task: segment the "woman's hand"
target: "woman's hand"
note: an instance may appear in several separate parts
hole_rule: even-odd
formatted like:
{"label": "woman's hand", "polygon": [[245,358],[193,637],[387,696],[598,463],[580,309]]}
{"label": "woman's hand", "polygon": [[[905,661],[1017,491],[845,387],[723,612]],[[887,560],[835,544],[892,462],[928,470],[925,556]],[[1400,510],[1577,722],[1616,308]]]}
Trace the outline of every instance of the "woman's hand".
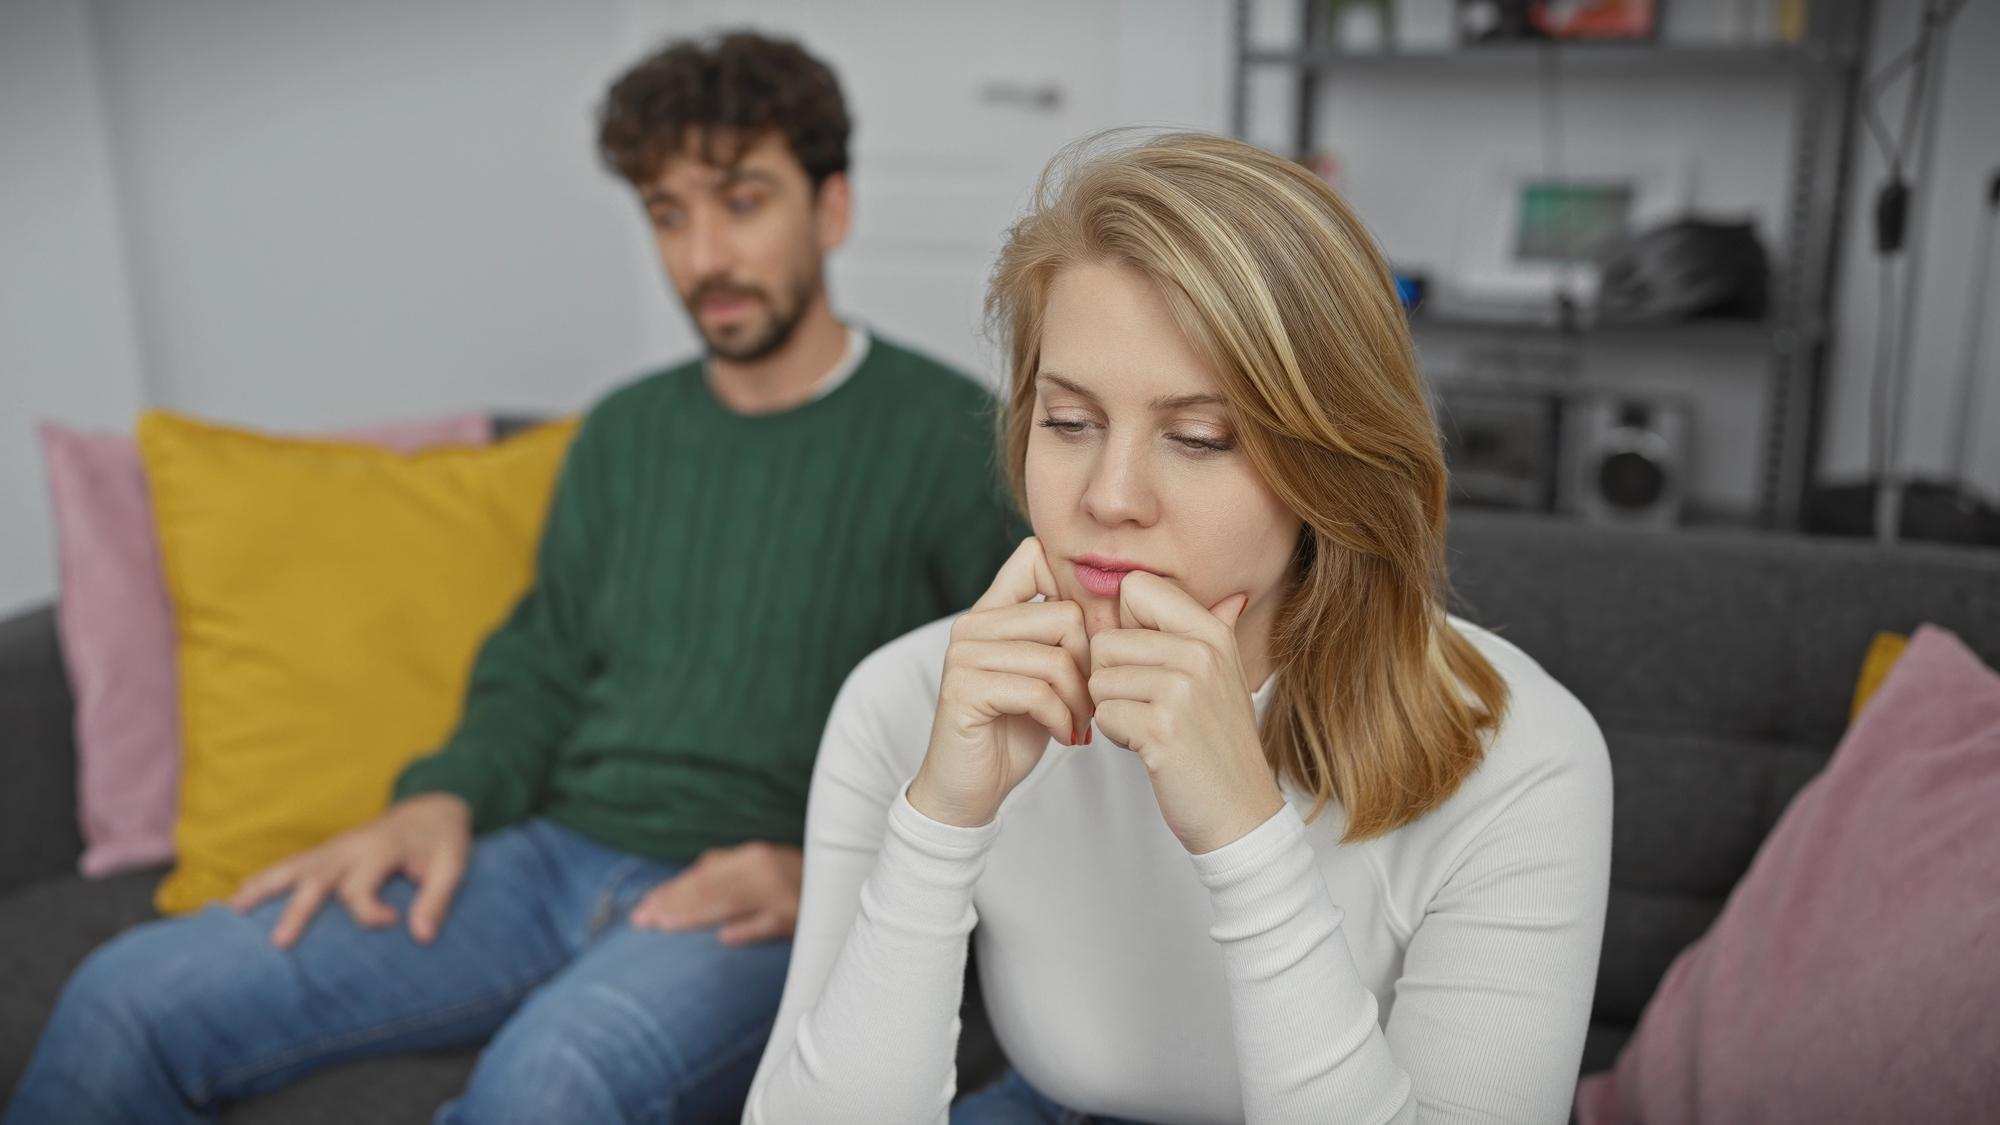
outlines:
{"label": "woman's hand", "polygon": [[1036,766],[1051,736],[1069,746],[1087,737],[1093,709],[1084,678],[1091,654],[1082,611],[1075,602],[1062,601],[1038,539],[1029,537],[1004,564],[987,593],[953,625],[930,742],[924,762],[907,792],[916,810],[937,821],[967,827],[989,824],[1005,796]]}
{"label": "woman's hand", "polygon": [[1110,739],[1137,754],[1146,767],[1166,823],[1191,854],[1203,854],[1234,843],[1280,810],[1284,802],[1262,749],[1251,694],[1239,659],[1233,627],[1248,598],[1235,594],[1208,610],[1168,580],[1139,570],[1125,576],[1120,591],[1121,629],[1100,631],[1090,645],[1092,670],[1088,686],[1096,705],[1096,723]]}

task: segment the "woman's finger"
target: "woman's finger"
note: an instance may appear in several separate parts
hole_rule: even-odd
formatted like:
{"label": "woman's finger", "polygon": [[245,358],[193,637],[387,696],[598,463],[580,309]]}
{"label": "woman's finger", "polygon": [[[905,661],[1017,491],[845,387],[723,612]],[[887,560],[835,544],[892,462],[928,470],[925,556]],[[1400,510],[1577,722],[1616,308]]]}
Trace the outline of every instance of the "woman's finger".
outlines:
{"label": "woman's finger", "polygon": [[1089,690],[1100,712],[1110,702],[1120,700],[1149,704],[1173,701],[1175,694],[1185,686],[1188,677],[1170,668],[1153,665],[1121,665],[1095,670],[1089,680]]}
{"label": "woman's finger", "polygon": [[1137,751],[1143,745],[1145,724],[1151,719],[1152,704],[1129,699],[1110,699],[1099,703],[1096,715],[1097,728],[1118,748]]}
{"label": "woman's finger", "polygon": [[1028,717],[1048,731],[1051,737],[1067,745],[1073,745],[1081,735],[1088,720],[1073,713],[1048,683],[1038,678],[973,668],[959,670],[959,688],[973,705],[990,716],[1015,715]]}
{"label": "woman's finger", "polygon": [[1091,644],[1081,607],[1070,601],[1043,601],[970,612],[960,617],[952,626],[953,645],[975,641],[1024,641],[1058,647],[1067,653],[1080,671],[1088,671]]}
{"label": "woman's finger", "polygon": [[1188,647],[1201,645],[1199,640],[1179,634],[1164,633],[1142,627],[1101,631],[1092,639],[1090,653],[1092,672],[1108,667],[1131,665],[1165,666],[1178,663]]}
{"label": "woman's finger", "polygon": [[1120,587],[1120,624],[1127,628],[1142,628],[1212,637],[1225,628],[1214,613],[1172,582],[1146,572],[1134,571],[1126,576]]}
{"label": "woman's finger", "polygon": [[1040,679],[1049,684],[1074,716],[1079,716],[1075,729],[1080,730],[1088,725],[1093,708],[1084,670],[1078,667],[1070,653],[1061,648],[1029,641],[964,641],[959,643],[955,659],[959,666]]}
{"label": "woman's finger", "polygon": [[1036,537],[1031,536],[1024,539],[1000,569],[988,590],[971,608],[976,611],[1029,602],[1039,595],[1054,601],[1060,596],[1040,543]]}

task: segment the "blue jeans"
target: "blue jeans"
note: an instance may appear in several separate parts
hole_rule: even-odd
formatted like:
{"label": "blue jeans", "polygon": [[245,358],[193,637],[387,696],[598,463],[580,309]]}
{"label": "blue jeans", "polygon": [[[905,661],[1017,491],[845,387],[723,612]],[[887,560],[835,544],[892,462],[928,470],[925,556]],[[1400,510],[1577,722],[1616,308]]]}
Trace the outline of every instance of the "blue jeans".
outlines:
{"label": "blue jeans", "polygon": [[964,1098],[950,1109],[949,1125],[1143,1125],[1121,1119],[1088,1116],[1065,1108],[1034,1089],[1017,1072],[1010,1069],[1003,1079],[992,1087]]}
{"label": "blue jeans", "polygon": [[[790,951],[789,941],[728,948],[709,930],[671,934],[629,927],[625,918],[642,895],[679,869],[613,851],[543,820],[478,840],[447,920],[431,946],[418,945],[403,926],[363,929],[336,903],[322,908],[292,951],[277,950],[269,941],[282,899],[243,914],[215,905],[195,915],[136,927],[96,951],[70,979],[4,1119],[4,1125],[213,1122],[222,1103],[276,1088],[320,1067],[365,1057],[465,1047],[490,1040],[463,1094],[438,1112],[439,1125],[533,1122],[682,1122],[735,1120],[774,1019]],[[401,877],[386,884],[382,897],[406,912],[415,886]]]}

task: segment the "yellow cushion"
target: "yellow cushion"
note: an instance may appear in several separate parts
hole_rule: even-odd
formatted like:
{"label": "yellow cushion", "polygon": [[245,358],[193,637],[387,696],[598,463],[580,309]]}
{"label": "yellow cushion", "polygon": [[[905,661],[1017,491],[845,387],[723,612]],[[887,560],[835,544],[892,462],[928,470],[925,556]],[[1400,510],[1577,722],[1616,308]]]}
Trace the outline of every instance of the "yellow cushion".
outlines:
{"label": "yellow cushion", "polygon": [[1895,662],[1902,654],[1908,643],[1908,637],[1895,633],[1882,631],[1875,634],[1866,653],[1851,702],[1850,722],[1857,718],[1868,700],[1880,686]]}
{"label": "yellow cushion", "polygon": [[165,572],[177,619],[185,760],[175,838],[178,864],[155,896],[162,913],[186,912],[230,894],[244,876],[380,813],[401,767],[444,741],[457,719],[476,648],[529,585],[535,548],[559,467],[576,423],[543,426],[489,447],[440,449],[413,455],[337,443],[276,439],[153,411],[139,421],[138,440],[151,484]]}

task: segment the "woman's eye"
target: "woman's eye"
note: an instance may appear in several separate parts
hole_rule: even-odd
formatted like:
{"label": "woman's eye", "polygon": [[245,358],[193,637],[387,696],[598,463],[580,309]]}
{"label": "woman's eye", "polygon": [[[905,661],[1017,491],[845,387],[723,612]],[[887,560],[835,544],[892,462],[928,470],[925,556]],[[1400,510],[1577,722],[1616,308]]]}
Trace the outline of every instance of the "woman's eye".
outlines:
{"label": "woman's eye", "polygon": [[1045,419],[1038,423],[1041,427],[1067,435],[1074,435],[1079,434],[1089,426],[1088,422],[1079,420],[1051,419]]}
{"label": "woman's eye", "polygon": [[1170,433],[1167,438],[1189,452],[1226,452],[1234,448],[1234,442],[1227,439],[1209,438],[1186,434]]}

